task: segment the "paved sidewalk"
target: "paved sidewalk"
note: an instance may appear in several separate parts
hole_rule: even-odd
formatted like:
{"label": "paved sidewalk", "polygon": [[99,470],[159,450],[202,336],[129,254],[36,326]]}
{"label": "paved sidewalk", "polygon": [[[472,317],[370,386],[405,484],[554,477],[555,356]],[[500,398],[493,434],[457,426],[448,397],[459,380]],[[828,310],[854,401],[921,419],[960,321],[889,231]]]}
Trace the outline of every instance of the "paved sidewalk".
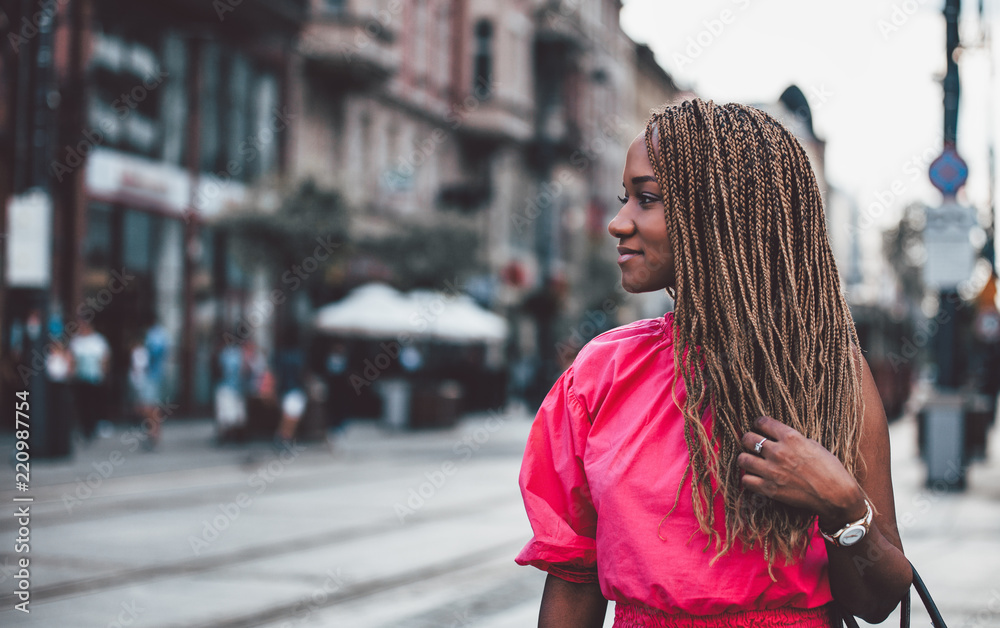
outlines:
{"label": "paved sidewalk", "polygon": [[[277,452],[265,443],[217,448],[212,445],[212,424],[209,420],[167,422],[161,450],[149,454],[132,447],[128,430],[79,448],[72,460],[32,463],[32,563],[33,611],[30,619],[11,610],[14,525],[10,517],[0,518],[0,534],[9,541],[0,546],[0,626],[111,627],[129,607],[140,611],[135,627],[208,626],[360,626],[384,628],[517,628],[535,625],[544,574],[514,565],[512,558],[530,534],[515,480],[531,418],[522,412],[491,423],[485,415],[471,416],[453,429],[418,433],[387,431],[372,423],[353,423],[339,442],[311,444],[300,450]],[[1000,430],[992,430],[987,461],[971,467],[967,492],[949,495],[924,488],[924,467],[916,456],[916,423],[912,417],[890,425],[896,505],[905,551],[921,572],[950,626],[1000,627]],[[914,626],[927,625],[914,595]],[[0,500],[10,501],[14,492],[0,485]],[[412,507],[413,513],[400,516],[400,505]],[[426,496],[410,503],[413,490]],[[244,492],[251,501],[238,504]]]}

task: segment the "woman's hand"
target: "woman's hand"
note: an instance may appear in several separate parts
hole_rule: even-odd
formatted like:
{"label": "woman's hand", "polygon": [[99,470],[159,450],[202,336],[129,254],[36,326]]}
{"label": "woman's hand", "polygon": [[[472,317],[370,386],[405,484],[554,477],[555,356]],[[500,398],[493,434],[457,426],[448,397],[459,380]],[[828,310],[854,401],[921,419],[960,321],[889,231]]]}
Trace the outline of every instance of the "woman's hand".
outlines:
{"label": "woman's hand", "polygon": [[[864,516],[866,511],[864,492],[858,483],[835,456],[815,440],[807,438],[797,430],[769,417],[759,417],[755,422],[754,430],[743,435],[742,444],[747,451],[738,456],[737,463],[746,472],[741,481],[745,488],[791,506],[801,508],[818,515],[820,528],[827,531],[833,531]],[[759,453],[755,453],[755,445],[765,438]]]}
{"label": "woman's hand", "polygon": [[[796,430],[768,417],[759,418],[751,431],[743,435],[742,444],[748,450],[738,456],[738,465],[745,470],[743,485],[746,489],[816,513],[822,530],[831,532],[862,517],[866,511],[864,500],[865,496],[872,502],[875,513],[869,531],[858,543],[845,547],[827,542],[830,588],[834,597],[845,610],[874,624],[883,622],[909,588],[912,574],[911,566],[903,554],[896,522],[890,467],[890,443],[887,423],[877,388],[866,360],[858,354],[863,369],[862,394],[857,406],[863,417],[857,455],[862,461],[854,478],[833,454]],[[759,454],[752,453],[756,444],[766,437]]]}

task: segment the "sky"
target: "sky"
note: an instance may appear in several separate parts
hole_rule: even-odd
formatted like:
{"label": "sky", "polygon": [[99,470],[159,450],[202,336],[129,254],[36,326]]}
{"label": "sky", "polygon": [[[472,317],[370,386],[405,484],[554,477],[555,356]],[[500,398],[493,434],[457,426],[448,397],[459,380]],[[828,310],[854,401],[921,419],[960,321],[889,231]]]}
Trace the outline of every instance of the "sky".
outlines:
{"label": "sky", "polygon": [[[941,79],[945,69],[945,25],[942,0],[844,0],[820,3],[785,0],[624,0],[620,24],[630,37],[651,47],[659,63],[685,87],[718,102],[773,103],[790,83],[800,86],[811,105],[817,136],[827,141],[826,172],[829,181],[855,198],[861,212],[882,228],[895,224],[904,205],[916,199],[935,206],[941,195],[928,183],[927,166],[941,151],[943,120]],[[959,200],[977,205],[985,215],[988,207],[988,139],[1000,132],[1000,95],[985,46],[971,46],[980,36],[976,2],[963,2],[961,37],[970,48],[963,50],[959,61],[961,88],[958,149],[970,166],[969,182]],[[986,23],[1000,34],[1000,0],[986,0]],[[994,65],[1000,65],[998,50],[993,50]]]}

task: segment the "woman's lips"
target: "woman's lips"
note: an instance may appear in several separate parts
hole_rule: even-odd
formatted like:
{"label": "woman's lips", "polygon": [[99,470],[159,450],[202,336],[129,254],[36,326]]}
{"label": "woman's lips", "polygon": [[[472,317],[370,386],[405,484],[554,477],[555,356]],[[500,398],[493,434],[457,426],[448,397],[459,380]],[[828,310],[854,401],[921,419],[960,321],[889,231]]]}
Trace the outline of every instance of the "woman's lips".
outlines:
{"label": "woman's lips", "polygon": [[642,252],[622,246],[618,246],[617,249],[619,253],[618,264],[622,264],[635,257],[642,255]]}

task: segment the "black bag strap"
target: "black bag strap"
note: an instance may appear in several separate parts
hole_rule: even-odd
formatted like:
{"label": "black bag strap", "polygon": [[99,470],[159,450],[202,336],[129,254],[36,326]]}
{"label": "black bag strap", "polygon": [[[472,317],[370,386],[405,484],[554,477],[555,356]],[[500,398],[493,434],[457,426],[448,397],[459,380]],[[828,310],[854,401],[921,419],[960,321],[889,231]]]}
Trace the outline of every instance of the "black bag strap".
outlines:
{"label": "black bag strap", "polygon": [[913,585],[916,589],[918,594],[931,617],[932,622],[935,628],[947,628],[945,622],[932,598],[926,586],[911,563],[911,567],[913,574]]}
{"label": "black bag strap", "polygon": [[[912,583],[932,620],[932,625],[936,628],[947,628],[946,624],[923,581],[911,563],[912,577]],[[908,590],[901,601],[900,624],[901,628],[910,628],[910,591]],[[840,609],[843,622],[850,628],[859,628],[858,624],[853,615]]]}

